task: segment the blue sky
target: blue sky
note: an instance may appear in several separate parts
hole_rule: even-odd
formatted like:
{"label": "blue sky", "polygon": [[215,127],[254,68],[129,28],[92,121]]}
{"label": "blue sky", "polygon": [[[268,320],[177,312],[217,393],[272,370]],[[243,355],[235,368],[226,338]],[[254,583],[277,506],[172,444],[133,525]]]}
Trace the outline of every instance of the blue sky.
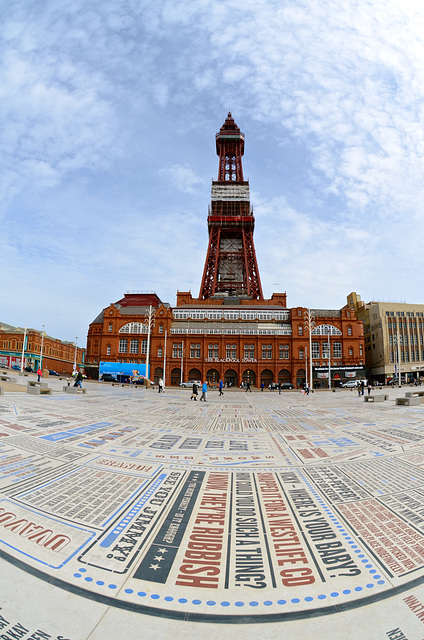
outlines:
{"label": "blue sky", "polygon": [[207,248],[207,218],[211,180],[217,176],[215,137],[229,110],[246,136],[244,175],[249,178],[256,225],[255,244],[264,295],[286,290],[288,305],[340,309],[350,291],[357,291],[366,302],[372,299],[424,303],[420,282],[424,228],[424,10],[419,0],[125,0],[12,1],[0,3],[2,34],[0,41],[0,162],[1,276],[0,321],[45,329],[52,336],[85,344],[88,326],[101,309],[131,290],[155,290],[162,300],[174,304],[177,289],[198,294]]}

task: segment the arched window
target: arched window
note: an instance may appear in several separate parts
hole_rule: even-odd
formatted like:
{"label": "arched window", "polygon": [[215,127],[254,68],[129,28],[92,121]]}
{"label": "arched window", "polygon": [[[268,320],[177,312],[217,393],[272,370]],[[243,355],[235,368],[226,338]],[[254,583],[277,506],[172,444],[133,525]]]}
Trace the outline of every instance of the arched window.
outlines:
{"label": "arched window", "polygon": [[136,333],[134,334],[147,333],[148,331],[146,326],[142,323],[136,322],[132,322],[134,323],[129,323],[125,325],[119,329],[119,333]]}
{"label": "arched window", "polygon": [[317,336],[321,335],[325,336],[332,335],[342,335],[342,332],[336,327],[332,325],[328,324],[324,324],[316,326],[313,330],[312,329],[311,335]]}

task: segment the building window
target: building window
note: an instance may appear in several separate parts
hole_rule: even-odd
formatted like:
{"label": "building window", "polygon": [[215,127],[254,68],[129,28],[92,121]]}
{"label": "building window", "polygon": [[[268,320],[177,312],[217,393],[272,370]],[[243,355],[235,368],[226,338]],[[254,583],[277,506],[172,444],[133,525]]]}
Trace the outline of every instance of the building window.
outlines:
{"label": "building window", "polygon": [[141,354],[147,354],[147,339],[143,339],[142,341],[141,348]]}
{"label": "building window", "polygon": [[303,359],[304,357],[304,351],[303,349],[299,349],[299,359]]}
{"label": "building window", "polygon": [[173,346],[173,358],[181,358],[182,356],[182,343],[174,343]]}
{"label": "building window", "polygon": [[160,324],[159,327],[159,333],[162,334],[163,332],[163,324]]}
{"label": "building window", "polygon": [[198,344],[190,344],[190,357],[193,358],[200,358],[200,343]]}
{"label": "building window", "polygon": [[254,359],[255,355],[254,354],[254,345],[244,345],[244,358],[247,359]]}
{"label": "building window", "polygon": [[262,359],[272,359],[272,345],[262,345]]}
{"label": "building window", "polygon": [[352,335],[352,327],[350,326],[348,326],[348,332],[347,330],[348,336],[350,336]]}
{"label": "building window", "polygon": [[120,339],[119,342],[119,353],[127,353],[128,343],[127,339]]}
{"label": "building window", "polygon": [[300,326],[298,328],[298,335],[303,335],[303,328],[304,327]]}
{"label": "building window", "polygon": [[279,345],[279,359],[289,359],[289,345]]}
{"label": "building window", "polygon": [[107,355],[111,355],[111,347],[109,344],[107,347]]}
{"label": "building window", "polygon": [[111,323],[109,323],[108,327],[108,331],[111,332],[112,332],[113,328],[113,324]]}
{"label": "building window", "polygon": [[218,358],[219,356],[219,348],[218,344],[209,344],[208,347],[208,358]]}
{"label": "building window", "polygon": [[237,357],[237,348],[235,344],[227,344],[226,347],[226,358],[229,359],[236,359]]}
{"label": "building window", "polygon": [[349,348],[349,356],[353,356],[353,348]]}
{"label": "building window", "polygon": [[157,357],[158,355],[158,357],[162,357],[163,355],[163,351],[162,347],[158,347]]}
{"label": "building window", "polygon": [[363,354],[363,348],[362,344],[360,345],[359,346],[359,355],[362,356]]}
{"label": "building window", "polygon": [[313,359],[319,359],[320,357],[320,346],[319,342],[312,342],[312,354],[311,354]]}
{"label": "building window", "polygon": [[342,347],[341,342],[334,342],[333,345],[333,358],[338,358],[338,359],[342,357]]}
{"label": "building window", "polygon": [[130,342],[130,353],[133,354],[138,354],[139,346],[139,341],[136,339],[132,339]]}
{"label": "building window", "polygon": [[322,358],[326,358],[327,359],[329,358],[330,354],[329,342],[326,342],[322,343]]}

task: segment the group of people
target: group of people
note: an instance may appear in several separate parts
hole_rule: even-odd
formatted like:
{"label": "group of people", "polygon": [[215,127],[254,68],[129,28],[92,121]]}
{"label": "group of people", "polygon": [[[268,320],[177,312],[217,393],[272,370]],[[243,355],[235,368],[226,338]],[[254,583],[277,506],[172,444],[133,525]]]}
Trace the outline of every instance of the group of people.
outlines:
{"label": "group of people", "polygon": [[[358,397],[362,395],[363,396],[364,395],[365,385],[364,381],[362,379],[361,381],[357,388],[358,390]],[[369,380],[367,386],[368,396],[369,396],[371,392],[372,388],[372,385],[370,381]]]}
{"label": "group of people", "polygon": [[[207,402],[208,382],[204,380],[204,382],[201,386],[201,394],[200,401]],[[192,400],[197,401],[198,391],[199,385],[194,381],[192,388],[192,393],[190,399]],[[218,385],[219,395],[222,396],[224,395],[223,390],[224,384],[222,380],[220,380]]]}

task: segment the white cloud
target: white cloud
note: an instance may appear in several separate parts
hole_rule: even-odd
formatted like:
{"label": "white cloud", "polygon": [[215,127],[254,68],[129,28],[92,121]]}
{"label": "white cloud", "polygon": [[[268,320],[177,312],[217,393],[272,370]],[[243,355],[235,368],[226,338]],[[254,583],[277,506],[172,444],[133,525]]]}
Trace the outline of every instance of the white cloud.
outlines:
{"label": "white cloud", "polygon": [[165,177],[170,181],[171,185],[183,193],[194,193],[198,185],[204,184],[204,179],[200,177],[186,164],[182,165],[175,164],[167,168],[159,170],[160,175]]}

